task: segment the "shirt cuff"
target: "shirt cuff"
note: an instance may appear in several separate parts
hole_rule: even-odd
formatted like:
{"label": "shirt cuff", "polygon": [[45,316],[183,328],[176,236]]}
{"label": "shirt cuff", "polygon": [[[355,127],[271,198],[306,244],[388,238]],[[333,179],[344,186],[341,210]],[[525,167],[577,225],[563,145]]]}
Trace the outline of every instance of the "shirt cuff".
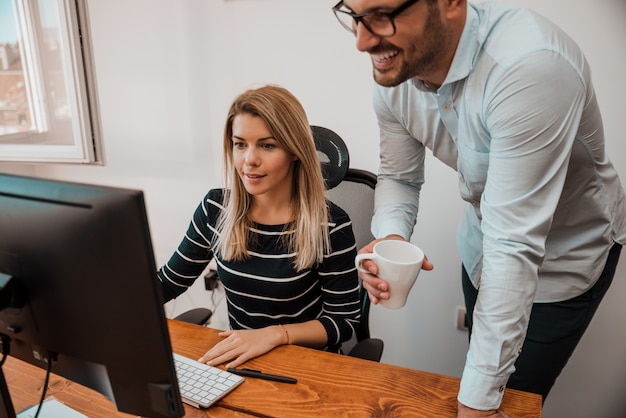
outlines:
{"label": "shirt cuff", "polygon": [[466,364],[461,381],[459,393],[457,398],[460,403],[470,408],[481,410],[491,410],[499,408],[501,403],[508,377],[494,376],[489,376],[479,372]]}
{"label": "shirt cuff", "polygon": [[390,235],[399,235],[406,239],[406,240],[410,240],[410,236],[407,238],[405,233],[401,232],[401,229],[398,228],[390,225],[388,227],[378,228],[375,230],[374,237],[378,239],[378,238],[382,238],[386,237]]}
{"label": "shirt cuff", "polygon": [[406,227],[404,223],[395,221],[389,216],[385,216],[386,220],[381,222],[376,220],[372,224],[372,232],[373,236],[377,239],[386,237],[390,235],[399,235],[403,237],[407,240],[410,240],[412,231],[406,231]]}

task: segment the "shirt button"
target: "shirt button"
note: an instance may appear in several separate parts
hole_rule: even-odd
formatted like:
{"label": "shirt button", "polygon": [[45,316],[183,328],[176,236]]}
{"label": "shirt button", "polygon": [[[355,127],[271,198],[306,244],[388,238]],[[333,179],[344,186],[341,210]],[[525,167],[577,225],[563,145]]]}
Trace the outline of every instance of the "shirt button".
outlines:
{"label": "shirt button", "polygon": [[505,388],[504,386],[500,386],[498,389],[498,390],[501,394],[503,392]]}
{"label": "shirt button", "polygon": [[444,104],[443,107],[443,109],[447,111],[448,110],[450,109],[450,105],[448,104]]}

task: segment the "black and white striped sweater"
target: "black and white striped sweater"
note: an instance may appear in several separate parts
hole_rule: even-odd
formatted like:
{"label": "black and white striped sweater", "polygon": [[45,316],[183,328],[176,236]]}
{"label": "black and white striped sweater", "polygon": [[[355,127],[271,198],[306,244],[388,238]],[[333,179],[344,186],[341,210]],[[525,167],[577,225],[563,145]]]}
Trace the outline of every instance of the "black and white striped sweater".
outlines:
{"label": "black and white striped sweater", "polygon": [[[329,206],[331,253],[315,268],[297,272],[293,267],[294,254],[288,254],[279,237],[290,232],[283,231],[284,225],[256,225],[252,231],[257,235],[254,247],[248,250],[250,258],[242,262],[231,262],[216,258],[219,276],[225,288],[230,325],[234,329],[255,329],[278,324],[298,323],[318,319],[326,330],[328,337],[328,349],[335,350],[341,342],[350,339],[360,319],[358,292],[358,278],[354,263],[357,250],[351,222],[347,214],[332,202],[328,202]],[[213,257],[212,244],[216,235],[215,227],[219,214],[223,209],[223,189],[212,189],[205,197],[196,210],[187,232],[177,250],[170,259],[158,272],[166,301],[176,298],[188,288],[204,270]]]}

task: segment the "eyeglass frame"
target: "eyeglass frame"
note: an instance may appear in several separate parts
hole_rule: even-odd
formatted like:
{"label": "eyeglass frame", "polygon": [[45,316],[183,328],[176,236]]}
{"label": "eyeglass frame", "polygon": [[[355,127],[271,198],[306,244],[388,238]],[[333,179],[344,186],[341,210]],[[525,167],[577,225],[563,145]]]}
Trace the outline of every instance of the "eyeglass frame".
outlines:
{"label": "eyeglass frame", "polygon": [[[368,31],[372,34],[379,37],[390,37],[395,35],[396,31],[395,18],[410,7],[419,2],[421,0],[407,0],[391,12],[386,13],[380,12],[370,12],[357,14],[338,9],[342,6],[345,6],[344,0],[340,0],[332,9],[339,23],[348,31],[356,35],[356,26],[352,27],[348,27],[339,17],[338,12],[350,16],[357,24],[359,23],[363,24]],[[374,32],[364,19],[374,14],[377,14],[385,16],[391,24],[393,31],[390,35],[380,35]]]}

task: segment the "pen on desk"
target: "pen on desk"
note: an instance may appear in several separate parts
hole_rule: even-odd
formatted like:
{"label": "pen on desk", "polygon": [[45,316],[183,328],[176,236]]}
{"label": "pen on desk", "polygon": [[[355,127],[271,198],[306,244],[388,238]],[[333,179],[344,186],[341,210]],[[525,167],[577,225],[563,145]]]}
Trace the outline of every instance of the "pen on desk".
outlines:
{"label": "pen on desk", "polygon": [[264,373],[258,370],[246,369],[248,368],[243,369],[227,368],[227,371],[238,375],[257,378],[274,381],[285,383],[289,383],[294,384],[298,381],[294,378]]}

